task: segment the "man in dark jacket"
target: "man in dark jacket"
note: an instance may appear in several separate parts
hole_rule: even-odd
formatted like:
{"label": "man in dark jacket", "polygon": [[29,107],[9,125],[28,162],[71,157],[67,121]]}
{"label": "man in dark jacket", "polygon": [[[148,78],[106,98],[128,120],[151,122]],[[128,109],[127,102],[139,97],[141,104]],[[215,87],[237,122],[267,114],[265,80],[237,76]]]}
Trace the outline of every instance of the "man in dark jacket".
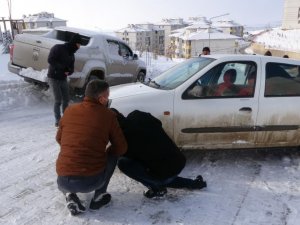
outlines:
{"label": "man in dark jacket", "polygon": [[148,198],[161,197],[167,193],[167,187],[174,188],[200,189],[207,186],[200,175],[193,179],[180,177],[177,175],[181,172],[185,165],[186,161],[185,157],[172,140],[168,136],[163,129],[161,121],[154,117],[149,113],[147,113],[136,110],[130,113],[126,118],[116,110],[112,109],[117,113],[119,123],[122,129],[128,145],[127,153],[119,159],[118,164],[119,169],[125,174],[131,178],[142,183],[144,185],[149,188],[143,195]]}
{"label": "man in dark jacket", "polygon": [[71,75],[74,71],[74,63],[75,59],[74,54],[80,47],[81,43],[81,38],[79,34],[75,34],[69,42],[62,44],[58,44],[52,47],[49,54],[48,59],[49,66],[48,71],[48,76],[50,87],[52,88],[55,100],[54,106],[55,124],[57,128],[61,116],[61,112],[60,108],[62,104],[62,112],[64,112],[69,102],[69,92],[68,87],[67,76]]}
{"label": "man in dark jacket", "polygon": [[[97,80],[92,80],[87,86],[83,102],[69,106],[66,110],[59,124],[59,128],[57,132],[56,139],[60,146],[60,151],[56,163],[57,181],[59,190],[65,194],[68,208],[73,216],[85,211],[85,206],[81,204],[80,200],[76,194],[77,192],[85,193],[95,191],[94,196],[90,203],[89,209],[96,210],[110,202],[111,196],[107,191],[108,184],[113,173],[119,156],[124,154],[127,149],[127,144],[114,112],[107,108],[109,92],[109,86],[105,81]],[[107,148],[108,143],[112,144]]]}

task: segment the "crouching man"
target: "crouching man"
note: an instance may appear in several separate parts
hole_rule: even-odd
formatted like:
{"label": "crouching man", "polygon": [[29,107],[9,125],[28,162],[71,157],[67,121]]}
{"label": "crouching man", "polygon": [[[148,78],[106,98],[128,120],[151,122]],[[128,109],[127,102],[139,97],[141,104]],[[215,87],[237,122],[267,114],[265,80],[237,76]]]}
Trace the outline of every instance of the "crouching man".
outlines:
{"label": "crouching man", "polygon": [[128,144],[128,150],[126,154],[118,159],[118,166],[121,171],[129,177],[141,183],[149,189],[144,192],[144,196],[148,198],[161,197],[167,193],[167,188],[201,189],[207,186],[204,180],[200,174],[194,179],[186,178],[178,176],[181,171],[185,167],[186,159],[185,157],[175,144],[168,136],[163,129],[161,121],[154,117],[149,113],[142,112],[136,110],[130,113],[126,118],[116,110],[112,109],[118,114],[118,120]]}
{"label": "crouching man", "polygon": [[[107,191],[107,187],[116,165],[119,156],[124,154],[127,149],[127,144],[114,112],[107,108],[109,92],[109,86],[105,81],[93,80],[87,85],[83,102],[69,106],[60,121],[56,139],[60,146],[60,152],[56,164],[56,171],[58,175],[57,181],[59,190],[62,191],[66,198],[68,208],[72,215],[76,215],[86,210],[85,206],[81,203],[76,193],[80,192],[85,193],[95,191],[89,206],[90,209],[96,210],[110,202],[111,196]],[[111,145],[107,148],[109,141]]]}

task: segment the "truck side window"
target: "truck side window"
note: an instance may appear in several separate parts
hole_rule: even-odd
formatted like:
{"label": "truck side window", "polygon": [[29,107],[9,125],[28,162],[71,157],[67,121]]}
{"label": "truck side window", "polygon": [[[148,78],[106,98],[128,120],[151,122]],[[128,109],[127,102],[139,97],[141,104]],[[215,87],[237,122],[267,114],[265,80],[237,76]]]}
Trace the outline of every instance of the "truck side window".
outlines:
{"label": "truck side window", "polygon": [[108,46],[108,47],[110,54],[115,55],[120,55],[120,50],[118,42],[113,40],[107,40]]}
{"label": "truck side window", "polygon": [[123,44],[124,43],[119,43],[120,47],[120,50],[121,56],[125,57],[129,57],[130,55],[132,58],[133,54],[130,48]]}

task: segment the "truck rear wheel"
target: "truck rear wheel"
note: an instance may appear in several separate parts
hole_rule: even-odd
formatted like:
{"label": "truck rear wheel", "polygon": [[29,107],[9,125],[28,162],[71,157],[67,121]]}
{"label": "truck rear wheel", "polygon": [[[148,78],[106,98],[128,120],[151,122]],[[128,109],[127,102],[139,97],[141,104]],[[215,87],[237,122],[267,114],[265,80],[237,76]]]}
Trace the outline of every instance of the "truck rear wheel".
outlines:
{"label": "truck rear wheel", "polygon": [[144,72],[142,72],[142,71],[138,73],[137,80],[135,81],[143,83],[145,82],[145,76],[146,76]]}
{"label": "truck rear wheel", "polygon": [[83,87],[79,89],[79,87],[76,91],[76,95],[79,96],[80,96],[81,100],[84,96],[85,90],[88,83],[89,82],[92,80],[104,80],[104,73],[102,71],[96,70],[91,72],[89,77],[88,78],[88,79]]}

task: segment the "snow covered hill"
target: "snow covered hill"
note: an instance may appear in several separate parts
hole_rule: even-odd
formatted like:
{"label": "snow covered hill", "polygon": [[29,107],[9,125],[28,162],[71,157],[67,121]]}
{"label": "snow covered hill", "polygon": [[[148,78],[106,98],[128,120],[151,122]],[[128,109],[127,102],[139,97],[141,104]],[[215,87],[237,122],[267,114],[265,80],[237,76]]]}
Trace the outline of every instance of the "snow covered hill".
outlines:
{"label": "snow covered hill", "polygon": [[[7,225],[49,225],[58,224],[83,225],[104,224],[108,225],[132,224],[141,225],[145,224],[234,225],[300,225],[300,153],[293,149],[289,150],[241,151],[185,151],[188,159],[187,165],[181,175],[192,178],[200,174],[207,180],[208,188],[198,191],[193,191],[169,189],[166,198],[159,200],[153,200],[145,199],[142,194],[144,187],[124,175],[117,169],[111,180],[108,190],[112,195],[112,203],[97,212],[88,212],[77,217],[71,217],[65,206],[64,196],[57,190],[55,167],[55,161],[60,148],[54,138],[56,133],[52,110],[52,98],[49,91],[44,91],[24,82],[17,76],[8,72],[6,66],[9,56],[0,54],[0,192],[0,224]],[[149,76],[153,76],[176,63],[161,59],[151,65]],[[92,196],[88,194],[80,195],[87,205]]]}

